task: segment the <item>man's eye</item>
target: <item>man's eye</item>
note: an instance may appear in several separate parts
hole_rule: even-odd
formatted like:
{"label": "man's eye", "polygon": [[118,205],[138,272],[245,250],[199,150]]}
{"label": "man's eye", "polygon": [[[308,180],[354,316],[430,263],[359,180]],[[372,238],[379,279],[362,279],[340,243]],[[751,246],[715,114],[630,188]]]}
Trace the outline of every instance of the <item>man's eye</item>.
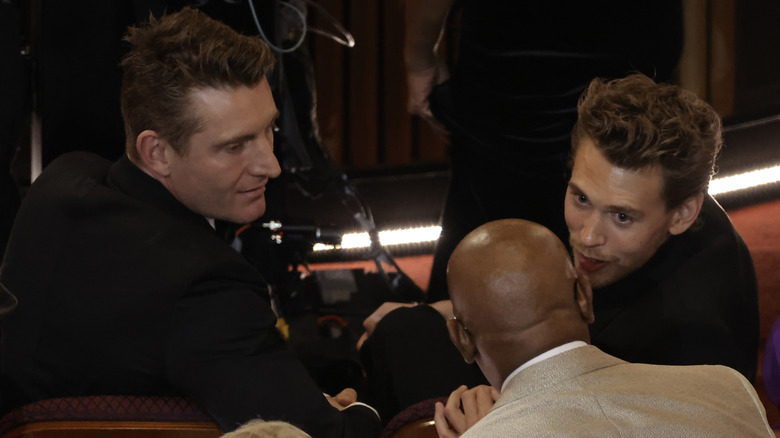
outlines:
{"label": "man's eye", "polygon": [[626,224],[631,223],[633,219],[628,215],[623,213],[616,213],[615,217],[620,224]]}
{"label": "man's eye", "polygon": [[576,199],[578,203],[583,204],[587,204],[588,200],[588,199],[585,195],[581,194],[575,194]]}

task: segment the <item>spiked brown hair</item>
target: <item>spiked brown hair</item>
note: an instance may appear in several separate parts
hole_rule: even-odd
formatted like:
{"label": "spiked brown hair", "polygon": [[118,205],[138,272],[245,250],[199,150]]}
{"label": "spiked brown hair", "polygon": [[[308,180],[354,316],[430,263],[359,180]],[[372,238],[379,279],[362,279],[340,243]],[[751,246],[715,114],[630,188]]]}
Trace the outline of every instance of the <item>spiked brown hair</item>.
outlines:
{"label": "spiked brown hair", "polygon": [[138,159],[135,143],[137,137],[143,130],[154,130],[180,154],[184,153],[190,137],[202,128],[198,115],[189,111],[191,92],[196,89],[247,86],[254,86],[271,73],[275,59],[269,47],[258,37],[241,35],[225,24],[211,18],[198,10],[187,7],[178,12],[156,19],[152,16],[145,25],[130,28],[124,39],[132,46],[121,62],[124,71],[121,95],[121,107],[126,131],[126,149],[131,158]]}

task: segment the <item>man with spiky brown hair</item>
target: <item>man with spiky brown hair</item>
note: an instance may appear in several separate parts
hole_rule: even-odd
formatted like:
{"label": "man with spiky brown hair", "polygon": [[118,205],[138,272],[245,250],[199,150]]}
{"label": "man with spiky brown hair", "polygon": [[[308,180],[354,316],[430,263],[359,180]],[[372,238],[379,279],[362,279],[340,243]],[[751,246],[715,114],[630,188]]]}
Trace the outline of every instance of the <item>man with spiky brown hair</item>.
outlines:
{"label": "man with spiky brown hair", "polygon": [[126,155],[113,164],[91,154],[69,153],[51,163],[30,189],[17,218],[0,277],[0,283],[19,298],[19,306],[3,320],[2,370],[7,408],[45,398],[102,394],[185,395],[197,401],[225,432],[255,418],[286,421],[317,437],[377,437],[382,427],[374,409],[356,402],[356,392],[350,388],[332,397],[323,394],[279,334],[267,284],[258,271],[215,232],[215,220],[244,225],[264,215],[266,183],[281,173],[274,151],[275,122],[278,114],[267,78],[273,69],[274,55],[260,38],[245,36],[193,9],[187,8],[130,30],[126,38],[132,47],[121,63],[124,70],[121,100],[127,138]]}

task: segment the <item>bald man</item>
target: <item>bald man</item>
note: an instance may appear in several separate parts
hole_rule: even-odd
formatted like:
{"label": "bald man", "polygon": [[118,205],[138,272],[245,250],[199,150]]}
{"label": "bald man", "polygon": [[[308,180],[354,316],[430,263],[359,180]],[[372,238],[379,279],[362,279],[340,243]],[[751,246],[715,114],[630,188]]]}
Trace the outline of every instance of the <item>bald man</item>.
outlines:
{"label": "bald man", "polygon": [[448,264],[448,280],[454,317],[446,323],[451,339],[467,363],[476,362],[495,391],[483,387],[467,391],[462,387],[452,393],[446,405],[437,404],[436,425],[440,438],[464,437],[569,436],[774,436],[766,420],[764,409],[750,383],[738,372],[723,366],[666,366],[628,363],[609,355],[590,345],[588,325],[593,322],[592,292],[588,279],[577,274],[564,246],[551,231],[537,224],[517,219],[489,222],[472,232],[457,247]]}

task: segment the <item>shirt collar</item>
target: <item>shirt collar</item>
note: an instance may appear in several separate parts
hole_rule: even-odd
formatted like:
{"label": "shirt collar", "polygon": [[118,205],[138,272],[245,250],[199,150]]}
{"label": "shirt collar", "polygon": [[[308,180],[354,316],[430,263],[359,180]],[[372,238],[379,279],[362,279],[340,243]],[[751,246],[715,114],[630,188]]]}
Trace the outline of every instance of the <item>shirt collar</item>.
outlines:
{"label": "shirt collar", "polygon": [[578,340],[576,341],[572,341],[549,350],[527,361],[511,373],[504,381],[502,385],[501,392],[503,392],[509,381],[523,370],[535,364],[562,353],[567,351],[587,345],[587,343],[583,341]]}

